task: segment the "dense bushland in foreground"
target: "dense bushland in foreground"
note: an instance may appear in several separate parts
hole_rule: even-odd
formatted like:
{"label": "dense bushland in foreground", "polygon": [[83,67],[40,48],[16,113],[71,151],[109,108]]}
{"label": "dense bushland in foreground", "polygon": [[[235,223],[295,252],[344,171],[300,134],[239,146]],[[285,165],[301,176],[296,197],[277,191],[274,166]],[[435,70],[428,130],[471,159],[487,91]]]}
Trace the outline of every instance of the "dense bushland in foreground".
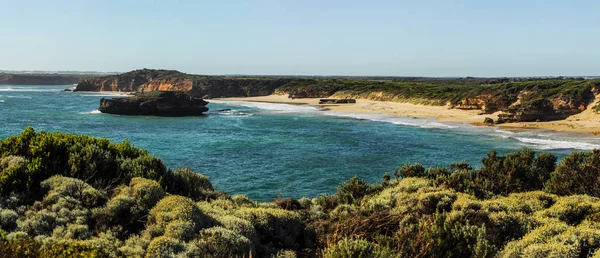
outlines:
{"label": "dense bushland in foreground", "polygon": [[311,199],[280,199],[265,203],[255,202],[242,195],[231,195],[215,190],[207,178],[186,168],[169,169],[157,158],[127,142],[113,143],[105,139],[70,134],[37,132],[29,127],[19,135],[2,140],[0,148],[0,257],[443,257],[600,257],[600,151],[574,152],[557,163],[556,157],[547,153],[536,154],[527,148],[502,156],[493,151],[482,159],[483,167],[475,169],[462,161],[445,167],[426,168],[419,164],[407,164],[383,176],[383,182],[371,185],[356,176],[341,184],[333,195],[324,195]]}

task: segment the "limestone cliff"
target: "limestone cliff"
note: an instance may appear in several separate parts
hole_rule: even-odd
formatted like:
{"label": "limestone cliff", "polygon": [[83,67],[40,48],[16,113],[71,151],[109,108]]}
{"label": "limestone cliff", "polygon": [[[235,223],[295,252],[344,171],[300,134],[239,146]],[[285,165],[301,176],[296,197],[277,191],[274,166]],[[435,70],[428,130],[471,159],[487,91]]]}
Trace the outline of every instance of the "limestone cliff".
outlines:
{"label": "limestone cliff", "polygon": [[205,98],[230,97],[263,96],[273,94],[275,89],[288,83],[293,79],[268,77],[263,78],[259,77],[250,78],[238,77],[208,76],[192,75],[170,70],[158,70],[145,69],[134,71],[119,75],[99,77],[81,81],[77,86],[75,91],[108,91],[131,92],[166,91],[183,91],[195,96],[199,96]]}

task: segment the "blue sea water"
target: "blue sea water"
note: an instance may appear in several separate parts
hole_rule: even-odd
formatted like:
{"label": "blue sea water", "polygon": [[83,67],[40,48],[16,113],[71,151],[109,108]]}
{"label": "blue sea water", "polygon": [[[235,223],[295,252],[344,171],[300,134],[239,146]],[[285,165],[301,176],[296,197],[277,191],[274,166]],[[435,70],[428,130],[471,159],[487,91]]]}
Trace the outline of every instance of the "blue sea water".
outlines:
{"label": "blue sea water", "polygon": [[[312,106],[208,100],[210,111],[204,117],[183,117],[173,118],[142,116],[136,117],[101,114],[96,110],[102,97],[118,97],[113,94],[95,93],[62,92],[71,86],[20,86],[0,85],[0,138],[19,134],[25,127],[32,126],[37,130],[68,132],[107,138],[118,142],[128,138],[135,146],[144,148],[164,160],[167,166],[173,168],[185,166],[208,176],[217,189],[233,194],[244,194],[257,200],[268,201],[277,198],[279,194],[285,197],[314,197],[323,193],[333,193],[340,183],[355,175],[373,182],[380,181],[382,175],[408,162],[420,162],[427,166],[449,165],[453,161],[466,161],[475,166],[481,166],[481,160],[492,148],[504,153],[525,147],[554,153],[560,157],[574,150],[588,150],[600,147],[600,139],[586,134],[569,134],[535,130],[512,132],[492,127],[477,127],[461,123],[440,123],[430,119],[419,119],[381,115],[338,113],[322,111]],[[214,112],[219,109],[231,109],[231,112]]]}

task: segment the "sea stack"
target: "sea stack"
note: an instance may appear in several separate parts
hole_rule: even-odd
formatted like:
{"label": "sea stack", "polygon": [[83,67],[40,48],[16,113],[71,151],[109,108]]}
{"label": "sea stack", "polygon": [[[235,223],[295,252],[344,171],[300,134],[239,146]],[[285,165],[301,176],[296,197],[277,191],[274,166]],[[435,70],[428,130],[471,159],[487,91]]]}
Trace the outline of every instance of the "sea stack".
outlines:
{"label": "sea stack", "polygon": [[201,115],[209,109],[205,106],[209,103],[198,97],[194,97],[180,91],[152,91],[152,92],[136,94],[135,96],[125,98],[101,99],[100,104],[99,111],[103,113],[125,115],[140,115],[163,116],[197,116]]}

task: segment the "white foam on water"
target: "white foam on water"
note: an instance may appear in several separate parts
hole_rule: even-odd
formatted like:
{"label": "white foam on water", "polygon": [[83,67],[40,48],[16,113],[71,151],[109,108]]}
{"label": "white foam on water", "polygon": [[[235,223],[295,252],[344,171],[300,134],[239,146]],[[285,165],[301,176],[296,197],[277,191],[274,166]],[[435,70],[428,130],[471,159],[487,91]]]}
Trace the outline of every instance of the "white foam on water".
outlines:
{"label": "white foam on water", "polygon": [[23,95],[19,96],[12,95],[8,95],[5,97],[12,98],[27,99],[32,99],[32,97],[30,96],[21,96]]}
{"label": "white foam on water", "polygon": [[540,150],[564,150],[568,149],[581,150],[587,150],[600,149],[600,138],[579,134],[556,132],[545,130],[509,131],[501,129],[497,127],[477,126],[466,123],[452,123],[438,122],[434,119],[430,118],[420,118],[404,117],[381,114],[370,114],[348,113],[327,111],[322,113],[331,116],[345,117],[357,119],[391,123],[406,126],[410,126],[424,128],[430,128],[450,130],[459,133],[474,135],[486,135],[499,138],[517,140],[522,146]]}
{"label": "white foam on water", "polygon": [[58,92],[62,90],[63,89],[49,89],[31,88],[15,88],[9,87],[7,88],[0,88],[0,92]]}
{"label": "white foam on water", "polygon": [[98,110],[92,110],[94,111],[84,112],[79,112],[79,114],[100,114],[102,113]]}
{"label": "white foam on water", "polygon": [[4,100],[0,100],[0,103],[4,103],[5,101]]}
{"label": "white foam on water", "polygon": [[375,114],[351,113],[328,111],[322,111],[316,107],[307,105],[295,105],[274,103],[235,101],[210,100],[210,102],[236,106],[244,106],[281,113],[311,113],[356,119],[390,123],[404,126],[408,126],[431,129],[438,129],[449,130],[457,133],[473,135],[483,135],[516,141],[524,147],[540,150],[565,150],[569,149],[578,150],[585,150],[600,149],[600,138],[590,136],[586,134],[580,134],[556,132],[545,130],[510,131],[501,129],[497,127],[481,126],[477,126],[467,123],[461,123],[439,122],[432,118],[420,118],[396,116],[388,114]]}
{"label": "white foam on water", "polygon": [[539,138],[515,137],[513,138],[521,142],[529,145],[533,145],[532,147],[536,149],[548,150],[555,149],[572,149],[587,150],[600,149],[600,144],[570,140],[564,139],[566,140],[555,140]]}
{"label": "white foam on water", "polygon": [[330,111],[326,111],[322,113],[328,116],[332,116],[345,117],[363,120],[368,120],[372,121],[393,123],[393,124],[426,128],[453,129],[461,126],[449,123],[444,123],[438,122],[434,119],[430,118],[422,118],[404,117],[385,114],[374,114],[354,113],[336,112]]}
{"label": "white foam on water", "polygon": [[253,116],[253,114],[237,110],[233,109],[229,110],[221,111],[214,110],[216,111],[211,111],[207,112],[207,114],[214,115],[231,118],[246,117]]}
{"label": "white foam on water", "polygon": [[256,102],[240,101],[234,101],[212,100],[207,100],[211,103],[216,103],[234,106],[242,106],[261,109],[262,110],[266,110],[279,113],[310,113],[317,112],[319,109],[313,106],[305,105],[298,105],[275,103]]}

